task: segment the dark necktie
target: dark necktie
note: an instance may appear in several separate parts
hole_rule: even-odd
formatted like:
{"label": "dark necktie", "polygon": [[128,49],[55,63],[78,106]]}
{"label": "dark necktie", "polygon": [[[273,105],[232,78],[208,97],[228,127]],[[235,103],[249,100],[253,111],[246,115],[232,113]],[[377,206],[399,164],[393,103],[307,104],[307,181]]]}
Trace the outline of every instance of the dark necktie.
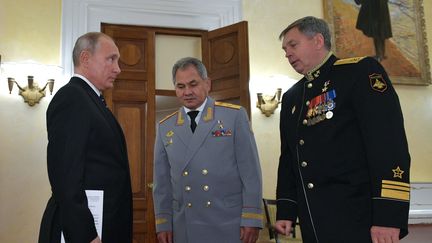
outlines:
{"label": "dark necktie", "polygon": [[186,114],[188,114],[191,120],[191,122],[190,126],[193,133],[194,133],[195,130],[197,126],[197,124],[195,120],[195,119],[197,116],[199,112],[200,111],[190,111]]}
{"label": "dark necktie", "polygon": [[105,106],[106,108],[107,106],[107,104],[105,100],[103,95],[101,93],[99,97],[100,98],[102,102]]}

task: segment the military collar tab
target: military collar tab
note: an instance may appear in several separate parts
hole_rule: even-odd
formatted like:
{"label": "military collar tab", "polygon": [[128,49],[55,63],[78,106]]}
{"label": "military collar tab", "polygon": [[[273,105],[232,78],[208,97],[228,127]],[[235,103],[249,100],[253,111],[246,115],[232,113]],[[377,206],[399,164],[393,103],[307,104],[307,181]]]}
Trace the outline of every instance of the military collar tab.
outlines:
{"label": "military collar tab", "polygon": [[328,53],[321,63],[315,67],[310,71],[305,74],[305,78],[309,81],[311,81],[319,77],[321,73],[320,69],[328,60],[333,54],[332,51],[329,51]]}
{"label": "military collar tab", "polygon": [[[178,111],[178,113],[176,123],[177,126],[180,126],[184,124],[184,120],[182,111]],[[182,109],[181,107],[180,109]]]}

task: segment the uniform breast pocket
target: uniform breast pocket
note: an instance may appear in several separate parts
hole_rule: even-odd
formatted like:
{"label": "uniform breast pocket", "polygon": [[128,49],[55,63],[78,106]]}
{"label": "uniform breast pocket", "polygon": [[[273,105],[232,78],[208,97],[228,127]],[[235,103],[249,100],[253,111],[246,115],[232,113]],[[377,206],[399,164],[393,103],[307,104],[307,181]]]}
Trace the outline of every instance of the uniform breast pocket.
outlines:
{"label": "uniform breast pocket", "polygon": [[233,138],[232,136],[213,136],[208,138],[206,143],[204,143],[204,149],[205,149],[210,152],[220,153],[224,153],[230,151],[233,147],[234,143]]}

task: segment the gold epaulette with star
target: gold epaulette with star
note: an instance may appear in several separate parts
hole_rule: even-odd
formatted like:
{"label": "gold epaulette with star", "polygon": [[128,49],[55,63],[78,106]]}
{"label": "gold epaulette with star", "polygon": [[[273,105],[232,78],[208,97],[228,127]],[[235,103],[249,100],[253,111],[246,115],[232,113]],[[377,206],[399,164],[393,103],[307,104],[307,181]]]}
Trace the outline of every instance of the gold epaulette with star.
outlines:
{"label": "gold epaulette with star", "polygon": [[365,56],[361,57],[357,57],[347,58],[338,60],[333,64],[335,65],[339,65],[350,64],[357,63],[363,59],[367,57]]}
{"label": "gold epaulette with star", "polygon": [[230,108],[239,110],[241,107],[241,106],[233,104],[221,102],[216,101],[215,104],[216,106],[220,106]]}
{"label": "gold epaulette with star", "polygon": [[179,112],[177,111],[176,111],[171,114],[166,116],[166,117],[159,121],[159,124],[161,124],[168,119],[173,116],[177,113]]}

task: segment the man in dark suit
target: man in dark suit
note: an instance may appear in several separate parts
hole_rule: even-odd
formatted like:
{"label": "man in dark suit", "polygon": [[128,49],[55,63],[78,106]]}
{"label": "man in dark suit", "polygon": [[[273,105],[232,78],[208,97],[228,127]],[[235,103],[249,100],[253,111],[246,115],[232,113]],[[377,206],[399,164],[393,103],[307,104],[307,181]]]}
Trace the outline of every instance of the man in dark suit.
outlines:
{"label": "man in dark suit", "polygon": [[196,58],[187,57],[179,60],[174,66],[172,73],[177,97],[183,105],[180,109],[162,120],[159,124],[155,147],[154,172],[154,199],[157,237],[160,243],[241,243],[255,243],[262,225],[262,213],[261,209],[262,189],[261,171],[256,144],[245,110],[241,106],[213,101],[208,95],[211,83],[204,65]]}
{"label": "man in dark suit", "polygon": [[[118,63],[120,53],[113,40],[107,35],[97,32],[91,32],[80,37],[76,42],[73,52],[73,58],[75,73],[68,83],[57,92],[49,106],[46,114],[48,135],[47,159],[49,180],[52,188],[52,195],[48,203],[42,219],[39,238],[39,243],[59,243],[62,232],[66,243],[83,243],[87,242],[96,243],[130,243],[132,236],[132,197],[130,175],[125,140],[121,127],[103,100],[102,91],[113,87],[113,83],[120,71]],[[85,190],[96,190],[103,191],[103,222],[102,235],[98,235],[95,226],[95,220],[89,209]]]}

